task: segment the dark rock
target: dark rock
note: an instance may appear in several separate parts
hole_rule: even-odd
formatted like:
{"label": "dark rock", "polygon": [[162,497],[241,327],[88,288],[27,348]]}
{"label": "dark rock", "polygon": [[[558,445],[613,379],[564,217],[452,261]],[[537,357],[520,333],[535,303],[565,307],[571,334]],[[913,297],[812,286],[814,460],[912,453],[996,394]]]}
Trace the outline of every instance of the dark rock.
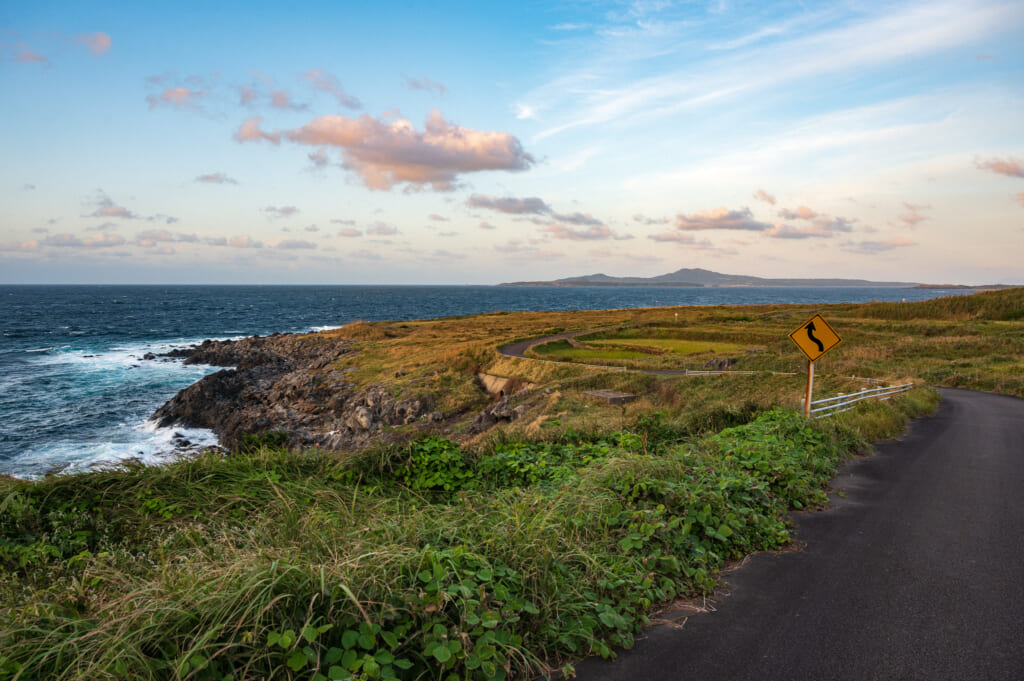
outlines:
{"label": "dark rock", "polygon": [[729,370],[734,364],[734,360],[727,358],[720,358],[716,357],[706,363],[703,368],[706,370],[719,371]]}
{"label": "dark rock", "polygon": [[154,360],[157,358],[155,354],[150,352],[148,352],[143,355],[142,359],[147,360]]}
{"label": "dark rock", "polygon": [[303,335],[274,334],[266,337],[253,337],[235,341],[205,341],[199,345],[169,353],[164,356],[185,359],[185,363],[232,367],[212,373],[179,393],[153,415],[160,426],[180,425],[213,429],[225,447],[238,447],[244,434],[271,431],[287,432],[289,446],[319,446],[323,449],[352,450],[363,448],[388,435],[383,426],[409,425],[431,410],[430,400],[423,398],[394,399],[384,386],[375,386],[359,391],[343,378],[348,369],[334,369],[334,362],[351,351],[351,341]]}
{"label": "dark rock", "polygon": [[504,396],[500,400],[481,411],[474,419],[468,431],[472,434],[484,432],[500,422],[509,422],[519,418],[525,413],[526,409],[523,405],[513,407],[508,396]]}

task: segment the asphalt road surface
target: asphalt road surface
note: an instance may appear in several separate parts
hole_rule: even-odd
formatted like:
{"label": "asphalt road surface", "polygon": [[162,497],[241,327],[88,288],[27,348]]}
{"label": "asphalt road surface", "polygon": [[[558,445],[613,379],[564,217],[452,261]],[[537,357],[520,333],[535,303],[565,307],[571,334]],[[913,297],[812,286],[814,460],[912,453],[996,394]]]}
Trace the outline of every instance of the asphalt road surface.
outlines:
{"label": "asphalt road surface", "polygon": [[838,493],[830,510],[798,514],[795,518],[800,551],[755,555],[742,567],[726,576],[726,593],[708,614],[669,613],[674,625],[654,626],[638,638],[635,648],[611,662],[591,658],[576,666],[578,681],[739,681],[915,679],[963,681],[1024,680],[1024,400],[983,393],[942,389],[943,401],[933,417],[915,421],[902,439],[877,445],[875,455],[845,465],[832,485]]}

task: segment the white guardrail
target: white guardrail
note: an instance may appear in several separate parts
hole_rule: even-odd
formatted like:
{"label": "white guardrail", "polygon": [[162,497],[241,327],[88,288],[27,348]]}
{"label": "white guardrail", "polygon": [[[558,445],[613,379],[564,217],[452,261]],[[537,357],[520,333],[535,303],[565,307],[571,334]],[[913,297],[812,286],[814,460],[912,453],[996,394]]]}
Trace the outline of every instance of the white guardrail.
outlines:
{"label": "white guardrail", "polygon": [[835,397],[811,401],[810,413],[812,417],[819,418],[832,415],[851,410],[857,402],[869,399],[887,400],[893,395],[907,391],[914,387],[913,382],[899,385],[876,388],[872,389],[866,388],[858,392],[849,394],[841,394]]}

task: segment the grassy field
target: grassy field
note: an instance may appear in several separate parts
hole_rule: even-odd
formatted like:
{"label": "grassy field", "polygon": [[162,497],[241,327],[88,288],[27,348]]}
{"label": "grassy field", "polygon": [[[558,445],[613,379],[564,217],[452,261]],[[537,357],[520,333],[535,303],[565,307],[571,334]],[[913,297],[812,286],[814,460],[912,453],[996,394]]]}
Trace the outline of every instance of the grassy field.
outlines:
{"label": "grassy field", "polygon": [[[343,359],[354,384],[385,386],[396,395],[432,395],[445,408],[445,430],[396,445],[355,453],[280,450],[256,444],[227,456],[210,454],[160,467],[137,466],[29,481],[0,478],[0,679],[498,679],[572,675],[572,660],[629,646],[657,605],[708,593],[725,562],[789,543],[788,511],[820,506],[836,464],[933,409],[938,397],[927,382],[1023,395],[1024,291],[1012,290],[921,303],[824,306],[776,306],[506,314],[401,323],[356,324],[330,333],[358,340],[358,356]],[[717,377],[673,377],[500,356],[496,348],[515,339],[604,328],[581,342],[656,340],[735,344],[734,368],[757,373]],[[816,311],[826,316],[845,341],[817,365],[820,394],[859,388],[862,377],[916,381],[922,386],[890,402],[868,404],[835,418],[809,423],[796,414],[807,364],[785,336]],[[481,371],[535,385],[513,400],[527,408],[520,419],[483,435],[469,435],[464,426],[490,399],[476,379]],[[623,409],[585,398],[593,388],[621,389],[639,397]],[[685,369],[691,356],[672,350],[635,359],[657,369],[668,358]]]}

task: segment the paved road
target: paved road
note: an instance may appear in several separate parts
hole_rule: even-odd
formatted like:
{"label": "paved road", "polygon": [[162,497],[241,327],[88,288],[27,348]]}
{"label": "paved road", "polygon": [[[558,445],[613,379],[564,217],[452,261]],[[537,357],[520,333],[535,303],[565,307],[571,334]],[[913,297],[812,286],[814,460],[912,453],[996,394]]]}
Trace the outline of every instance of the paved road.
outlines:
{"label": "paved road", "polygon": [[1024,679],[1024,400],[982,393],[942,389],[943,401],[935,416],[914,422],[903,439],[878,445],[876,455],[846,465],[833,487],[846,493],[827,511],[798,514],[797,537],[804,545],[802,551],[754,556],[745,566],[727,576],[729,593],[716,604],[717,611],[678,620],[683,627],[656,626],[615,662],[592,659],[577,665],[578,681],[738,681],[915,679],[962,681]]}

